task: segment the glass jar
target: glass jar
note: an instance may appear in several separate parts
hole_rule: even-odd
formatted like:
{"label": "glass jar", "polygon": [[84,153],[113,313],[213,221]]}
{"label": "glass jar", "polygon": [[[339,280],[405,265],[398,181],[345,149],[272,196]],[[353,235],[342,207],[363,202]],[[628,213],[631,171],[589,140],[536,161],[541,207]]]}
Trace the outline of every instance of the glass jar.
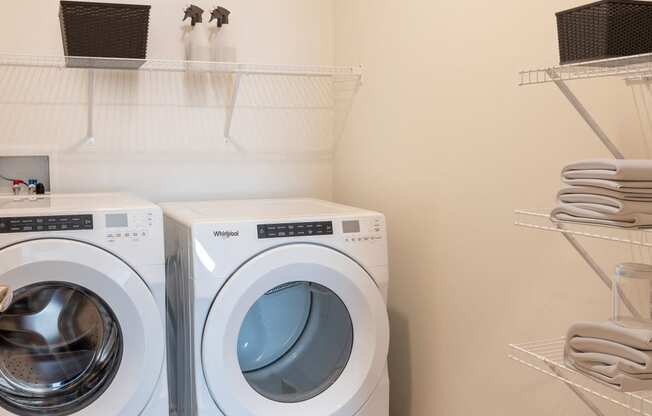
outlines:
{"label": "glass jar", "polygon": [[636,328],[644,328],[648,329],[652,328],[652,265],[633,263],[625,263],[617,266],[612,288],[613,296],[613,318],[614,322],[627,327]]}

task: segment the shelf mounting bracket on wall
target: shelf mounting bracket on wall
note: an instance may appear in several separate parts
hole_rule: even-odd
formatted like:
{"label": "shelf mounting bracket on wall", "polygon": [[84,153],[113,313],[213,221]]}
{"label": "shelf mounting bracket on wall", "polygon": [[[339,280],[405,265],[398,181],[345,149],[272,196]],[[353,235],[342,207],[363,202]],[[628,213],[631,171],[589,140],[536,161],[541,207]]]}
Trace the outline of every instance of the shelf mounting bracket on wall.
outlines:
{"label": "shelf mounting bracket on wall", "polygon": [[229,143],[231,140],[231,130],[233,117],[238,96],[239,92],[242,73],[234,73],[233,76],[233,81],[232,92],[227,105],[226,110],[226,116],[224,128],[224,137],[225,143]]}
{"label": "shelf mounting bracket on wall", "polygon": [[83,142],[84,145],[95,145],[94,126],[94,105],[95,73],[95,69],[90,69],[88,70],[87,111],[87,131],[86,136]]}
{"label": "shelf mounting bracket on wall", "polygon": [[593,131],[616,159],[624,159],[624,156],[609,138],[596,121],[580,101],[554,69],[548,69],[547,73],[550,78]]}

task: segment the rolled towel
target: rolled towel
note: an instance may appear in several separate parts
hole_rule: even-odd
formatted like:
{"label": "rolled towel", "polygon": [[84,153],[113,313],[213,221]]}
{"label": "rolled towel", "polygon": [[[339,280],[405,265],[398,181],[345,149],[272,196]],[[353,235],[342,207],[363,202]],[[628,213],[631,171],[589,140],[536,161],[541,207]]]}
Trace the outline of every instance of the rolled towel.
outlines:
{"label": "rolled towel", "polygon": [[620,181],[652,181],[652,160],[631,160],[609,159],[596,159],[576,162],[568,165],[563,169],[562,173],[563,179],[600,179]]}
{"label": "rolled towel", "polygon": [[569,329],[565,349],[565,359],[566,363],[581,372],[601,382],[606,383],[615,388],[626,392],[646,390],[652,390],[652,330],[634,329],[626,328],[612,322],[581,322],[574,325]]}
{"label": "rolled towel", "polygon": [[628,195],[630,194],[647,196],[652,194],[652,181],[630,181],[630,182],[610,180],[600,179],[565,179],[564,177],[563,182],[571,186],[586,187],[594,187],[612,190]]}
{"label": "rolled towel", "polygon": [[588,224],[593,224],[626,228],[645,228],[652,227],[652,214],[638,213],[620,213],[618,207],[611,207],[607,205],[586,203],[576,203],[570,204],[562,203],[551,212],[551,220],[559,222],[572,222]]}
{"label": "rolled towel", "polygon": [[609,204],[613,206],[618,206],[622,201],[643,202],[647,203],[652,202],[652,192],[648,194],[642,193],[627,193],[605,188],[585,186],[572,186],[562,189],[558,194],[558,200],[563,203],[588,202],[604,201],[590,199],[586,196],[599,196],[612,199],[614,200],[609,200]]}

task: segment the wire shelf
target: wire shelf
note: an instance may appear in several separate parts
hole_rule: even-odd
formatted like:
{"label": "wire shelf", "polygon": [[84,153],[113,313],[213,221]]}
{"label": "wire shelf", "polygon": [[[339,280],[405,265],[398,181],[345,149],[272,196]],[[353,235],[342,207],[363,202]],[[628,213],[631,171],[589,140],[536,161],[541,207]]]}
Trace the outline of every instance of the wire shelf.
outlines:
{"label": "wire shelf", "polygon": [[509,358],[523,365],[553,378],[566,384],[577,394],[596,397],[629,410],[634,414],[645,416],[652,416],[652,391],[629,393],[623,393],[607,385],[589,378],[564,364],[564,338],[517,344],[510,344]]}
{"label": "wire shelf", "polygon": [[137,70],[132,59],[94,58],[75,58],[0,54],[0,147],[14,153],[73,153],[84,157],[128,154],[148,157],[155,155],[212,155],[226,160],[241,154],[269,160],[327,160],[331,158],[347,121],[353,100],[361,85],[362,67],[270,65],[234,63],[156,60],[145,60]]}
{"label": "wire shelf", "polygon": [[623,77],[628,80],[639,79],[644,79],[652,76],[652,53],[632,56],[615,58],[544,68],[521,71],[519,74],[520,78],[519,85],[523,86],[547,83],[558,81],[569,81],[573,80],[610,77]]}
{"label": "wire shelf", "polygon": [[591,238],[606,240],[614,242],[650,248],[652,248],[652,230],[642,229],[626,229],[614,227],[566,222],[557,223],[552,221],[550,216],[549,211],[537,210],[516,210],[515,213],[516,218],[514,224],[517,226],[542,231],[553,232]]}
{"label": "wire shelf", "polygon": [[204,72],[234,74],[269,75],[317,77],[351,76],[356,77],[362,77],[362,66],[312,66],[290,65],[278,65],[243,63],[190,61],[149,59],[145,60],[135,59],[84,57],[45,56],[25,55],[12,55],[0,54],[0,66],[13,67],[76,69],[82,68],[112,70],[131,70],[155,72]]}

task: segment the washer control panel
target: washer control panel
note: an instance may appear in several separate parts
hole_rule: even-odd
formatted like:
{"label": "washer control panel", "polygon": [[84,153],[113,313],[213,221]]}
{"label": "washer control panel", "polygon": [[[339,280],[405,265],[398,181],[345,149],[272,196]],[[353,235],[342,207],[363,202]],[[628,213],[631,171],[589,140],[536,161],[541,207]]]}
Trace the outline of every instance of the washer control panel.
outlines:
{"label": "washer control panel", "polygon": [[22,217],[8,217],[0,218],[0,234],[15,233],[44,232],[63,231],[88,230],[94,230],[93,215],[59,215],[57,216],[44,216]]}
{"label": "washer control panel", "polygon": [[261,239],[282,238],[295,237],[318,236],[323,235],[333,235],[333,221],[322,221],[320,222],[284,223],[285,224],[264,224],[258,225],[258,238]]}
{"label": "washer control panel", "polygon": [[342,231],[345,243],[369,243],[383,240],[385,224],[381,218],[369,218],[369,219],[342,221]]}
{"label": "washer control panel", "polygon": [[122,241],[139,241],[149,236],[151,227],[153,226],[153,213],[149,212],[145,213],[140,212],[138,213],[108,213],[104,215],[105,224],[106,240],[111,243]]}

